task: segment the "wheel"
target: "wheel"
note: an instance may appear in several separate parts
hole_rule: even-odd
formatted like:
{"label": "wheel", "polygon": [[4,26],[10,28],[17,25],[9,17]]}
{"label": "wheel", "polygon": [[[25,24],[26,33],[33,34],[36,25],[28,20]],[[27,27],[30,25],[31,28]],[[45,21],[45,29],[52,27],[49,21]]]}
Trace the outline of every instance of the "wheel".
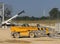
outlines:
{"label": "wheel", "polygon": [[14,39],[15,38],[19,38],[20,37],[20,33],[17,32],[13,34]]}
{"label": "wheel", "polygon": [[45,35],[44,31],[39,31],[39,29],[36,33],[36,36],[39,37],[45,36]]}
{"label": "wheel", "polygon": [[40,31],[36,31],[35,34],[36,37],[40,37],[41,35]]}
{"label": "wheel", "polygon": [[49,36],[49,37],[53,34],[48,33],[47,36]]}
{"label": "wheel", "polygon": [[39,37],[42,35],[40,34],[42,33],[38,32],[37,35]]}
{"label": "wheel", "polygon": [[35,36],[34,32],[30,32],[29,36],[30,38],[34,38]]}

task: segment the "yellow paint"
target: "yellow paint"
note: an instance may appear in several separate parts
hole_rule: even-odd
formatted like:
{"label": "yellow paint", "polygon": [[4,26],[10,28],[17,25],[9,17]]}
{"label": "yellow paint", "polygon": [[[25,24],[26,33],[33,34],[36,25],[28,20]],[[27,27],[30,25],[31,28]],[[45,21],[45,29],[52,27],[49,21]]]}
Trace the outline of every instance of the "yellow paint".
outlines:
{"label": "yellow paint", "polygon": [[[11,26],[11,32],[20,32],[20,35],[23,36],[29,36],[29,32],[33,30],[38,30],[38,27],[32,26],[27,27],[23,26]],[[47,28],[45,28],[46,34],[50,33],[49,32],[49,29]],[[44,31],[44,28],[40,28],[41,31],[43,29]]]}
{"label": "yellow paint", "polygon": [[20,32],[20,35],[23,36],[29,36],[29,32],[33,30],[39,30],[37,29],[39,28],[30,26],[28,27],[24,27],[20,26],[22,27],[18,26],[12,26],[11,28],[11,32]]}

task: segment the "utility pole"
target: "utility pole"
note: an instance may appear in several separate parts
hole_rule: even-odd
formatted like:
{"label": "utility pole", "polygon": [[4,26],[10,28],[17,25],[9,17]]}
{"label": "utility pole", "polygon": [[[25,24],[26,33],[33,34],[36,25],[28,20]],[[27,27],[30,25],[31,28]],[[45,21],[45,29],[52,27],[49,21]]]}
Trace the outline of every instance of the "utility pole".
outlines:
{"label": "utility pole", "polygon": [[45,10],[43,10],[43,16],[45,16]]}
{"label": "utility pole", "polygon": [[4,20],[4,3],[2,2],[0,2],[0,10],[1,22],[0,22],[1,24]]}
{"label": "utility pole", "polygon": [[2,22],[4,22],[4,2],[3,5],[2,11],[3,10]]}

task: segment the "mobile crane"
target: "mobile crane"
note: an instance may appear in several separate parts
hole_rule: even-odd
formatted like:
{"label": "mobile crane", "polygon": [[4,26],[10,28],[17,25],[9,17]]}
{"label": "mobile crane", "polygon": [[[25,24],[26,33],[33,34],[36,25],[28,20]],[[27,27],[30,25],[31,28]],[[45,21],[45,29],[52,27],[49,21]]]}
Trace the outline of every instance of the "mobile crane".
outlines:
{"label": "mobile crane", "polygon": [[6,26],[10,25],[14,25],[8,22],[10,21],[18,16],[23,13],[25,13],[25,11],[23,10],[17,14],[9,19],[3,22],[2,21],[2,26],[3,26],[7,25]]}

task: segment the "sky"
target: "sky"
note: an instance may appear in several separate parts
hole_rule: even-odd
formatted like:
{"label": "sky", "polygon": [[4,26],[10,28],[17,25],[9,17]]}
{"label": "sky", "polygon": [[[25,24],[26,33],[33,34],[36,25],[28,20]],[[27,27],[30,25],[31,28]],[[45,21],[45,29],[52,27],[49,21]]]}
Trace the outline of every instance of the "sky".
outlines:
{"label": "sky", "polygon": [[60,10],[60,0],[0,0],[0,2],[2,2],[6,4],[11,5],[13,9],[13,14],[15,14],[19,12],[20,11],[24,10],[26,12],[22,15],[27,16],[35,16],[35,17],[48,16],[49,15],[49,11],[53,8],[59,8]]}

